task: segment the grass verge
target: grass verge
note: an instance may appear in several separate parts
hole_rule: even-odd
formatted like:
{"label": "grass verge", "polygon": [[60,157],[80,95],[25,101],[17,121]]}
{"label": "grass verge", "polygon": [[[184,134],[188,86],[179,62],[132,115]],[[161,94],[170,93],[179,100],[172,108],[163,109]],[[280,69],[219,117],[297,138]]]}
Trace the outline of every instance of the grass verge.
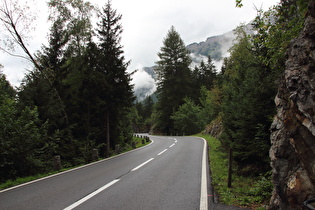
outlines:
{"label": "grass verge", "polygon": [[261,176],[257,177],[246,177],[233,173],[232,177],[232,187],[230,188],[227,187],[228,178],[228,156],[227,152],[222,149],[220,141],[208,135],[197,135],[205,139],[206,139],[210,148],[209,150],[210,164],[212,183],[215,191],[219,196],[219,201],[224,204],[237,206],[260,210],[265,209],[266,203],[267,205],[271,196],[272,184],[270,179],[270,175]]}
{"label": "grass verge", "polygon": [[[3,190],[12,187],[38,179],[49,176],[55,174],[72,169],[83,165],[78,165],[78,166],[66,168],[64,168],[59,171],[55,171],[48,173],[35,175],[35,176],[24,177],[22,178],[18,178],[14,180],[9,180],[3,183],[0,183],[0,190]],[[133,137],[133,139],[132,141],[136,143],[136,148],[139,148],[144,146],[150,143],[150,142],[143,141],[146,143],[142,144],[142,142],[143,138],[137,137]],[[125,145],[122,149],[121,153],[127,152],[131,150],[133,150],[132,149],[131,145]],[[113,156],[118,155],[113,153],[112,157]]]}

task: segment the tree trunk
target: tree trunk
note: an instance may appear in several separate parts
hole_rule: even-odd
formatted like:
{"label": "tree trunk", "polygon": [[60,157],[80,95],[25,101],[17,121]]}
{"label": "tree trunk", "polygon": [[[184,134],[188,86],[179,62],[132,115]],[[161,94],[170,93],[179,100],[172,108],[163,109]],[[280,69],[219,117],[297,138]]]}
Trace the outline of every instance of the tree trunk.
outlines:
{"label": "tree trunk", "polygon": [[232,164],[233,152],[231,148],[229,150],[229,156],[228,171],[228,188],[231,188],[232,186]]}
{"label": "tree trunk", "polygon": [[110,133],[109,118],[109,110],[107,110],[106,119],[106,152],[105,156],[108,157],[109,157],[110,145]]}

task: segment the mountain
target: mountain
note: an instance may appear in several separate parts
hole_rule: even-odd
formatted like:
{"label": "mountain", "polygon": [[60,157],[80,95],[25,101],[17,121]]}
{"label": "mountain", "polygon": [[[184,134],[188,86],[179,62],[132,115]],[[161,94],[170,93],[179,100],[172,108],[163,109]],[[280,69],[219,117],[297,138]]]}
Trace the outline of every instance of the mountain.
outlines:
{"label": "mountain", "polygon": [[213,60],[218,61],[222,60],[223,57],[226,57],[228,49],[232,46],[232,43],[235,38],[234,32],[230,31],[221,35],[215,36],[210,37],[205,40],[207,41],[203,41],[199,43],[193,43],[188,45],[187,48],[190,52],[196,56],[206,56],[206,57],[210,55]]}

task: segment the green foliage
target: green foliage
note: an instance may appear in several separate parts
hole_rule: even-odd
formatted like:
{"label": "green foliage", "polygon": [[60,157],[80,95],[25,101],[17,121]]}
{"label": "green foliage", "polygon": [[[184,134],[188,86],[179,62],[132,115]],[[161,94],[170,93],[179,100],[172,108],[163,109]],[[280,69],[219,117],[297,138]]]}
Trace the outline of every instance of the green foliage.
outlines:
{"label": "green foliage", "polygon": [[297,37],[302,29],[304,22],[304,18],[306,13],[309,0],[291,0],[289,1],[281,1],[281,3],[273,8],[265,12],[260,10],[259,9],[258,14],[253,23],[253,27],[258,32],[253,37],[253,43],[255,46],[255,50],[259,59],[267,66],[268,66],[276,78],[284,71],[285,63],[285,54],[288,46],[290,42],[293,38]]}
{"label": "green foliage", "polygon": [[134,131],[137,133],[149,133],[152,125],[152,115],[153,111],[154,103],[151,96],[147,96],[142,102],[137,102],[135,105],[135,106],[137,113],[136,112],[133,118],[134,120],[133,126],[134,124]]}
{"label": "green foliage", "polygon": [[174,127],[178,133],[188,135],[198,133],[203,130],[206,124],[206,120],[201,108],[197,105],[190,99],[185,97],[184,101],[184,105],[183,103],[178,109],[171,117],[174,121]]}
{"label": "green foliage", "polygon": [[3,99],[4,101],[7,97],[11,98],[15,97],[16,93],[16,91],[14,89],[7,80],[5,75],[3,73],[2,75],[1,68],[1,63],[0,66],[0,105],[2,102]]}
{"label": "green foliage", "polygon": [[213,63],[212,59],[209,55],[206,63],[202,60],[199,66],[195,66],[195,67],[192,73],[192,78],[194,87],[192,96],[195,102],[199,104],[201,95],[202,88],[209,90],[214,87],[215,82],[217,78],[217,71],[215,66]]}
{"label": "green foliage", "polygon": [[[42,124],[38,117],[38,113],[36,108],[32,109],[26,106],[20,113],[17,108],[17,103],[14,97],[5,94],[1,95],[0,106],[0,181],[21,176],[35,174],[42,170],[44,166],[43,160],[45,156],[43,152],[43,148],[45,144],[45,140],[47,139],[47,123]],[[8,82],[5,80],[0,80],[0,92],[2,93],[6,92],[10,93],[12,89],[8,91],[7,86]]]}
{"label": "green foliage", "polygon": [[201,88],[201,93],[200,102],[203,108],[203,111],[207,121],[207,123],[211,123],[211,121],[215,120],[218,116],[221,111],[222,103],[222,92],[221,88],[217,85],[216,85],[210,90],[208,90],[204,87]]}
{"label": "green foliage", "polygon": [[240,169],[244,169],[250,165],[251,174],[255,171],[266,170],[269,166],[269,161],[268,157],[270,144],[268,127],[270,126],[272,117],[275,111],[273,100],[275,93],[274,78],[270,77],[268,72],[264,66],[251,51],[253,47],[250,39],[246,34],[242,27],[237,29],[238,37],[238,43],[233,46],[230,57],[225,68],[223,86],[223,100],[222,105],[224,132],[222,138],[223,142],[230,148],[234,149],[234,158],[239,165]]}

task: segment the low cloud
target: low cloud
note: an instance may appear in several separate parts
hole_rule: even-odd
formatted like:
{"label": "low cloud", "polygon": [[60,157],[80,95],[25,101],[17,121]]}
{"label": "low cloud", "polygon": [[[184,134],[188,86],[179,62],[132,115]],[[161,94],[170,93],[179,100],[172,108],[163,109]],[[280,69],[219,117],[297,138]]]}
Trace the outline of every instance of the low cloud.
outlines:
{"label": "low cloud", "polygon": [[132,82],[134,85],[134,91],[136,92],[140,90],[140,89],[144,89],[148,90],[147,95],[150,95],[156,91],[156,85],[154,79],[148,73],[144,71],[142,67],[140,67],[137,72],[135,72],[132,76]]}

